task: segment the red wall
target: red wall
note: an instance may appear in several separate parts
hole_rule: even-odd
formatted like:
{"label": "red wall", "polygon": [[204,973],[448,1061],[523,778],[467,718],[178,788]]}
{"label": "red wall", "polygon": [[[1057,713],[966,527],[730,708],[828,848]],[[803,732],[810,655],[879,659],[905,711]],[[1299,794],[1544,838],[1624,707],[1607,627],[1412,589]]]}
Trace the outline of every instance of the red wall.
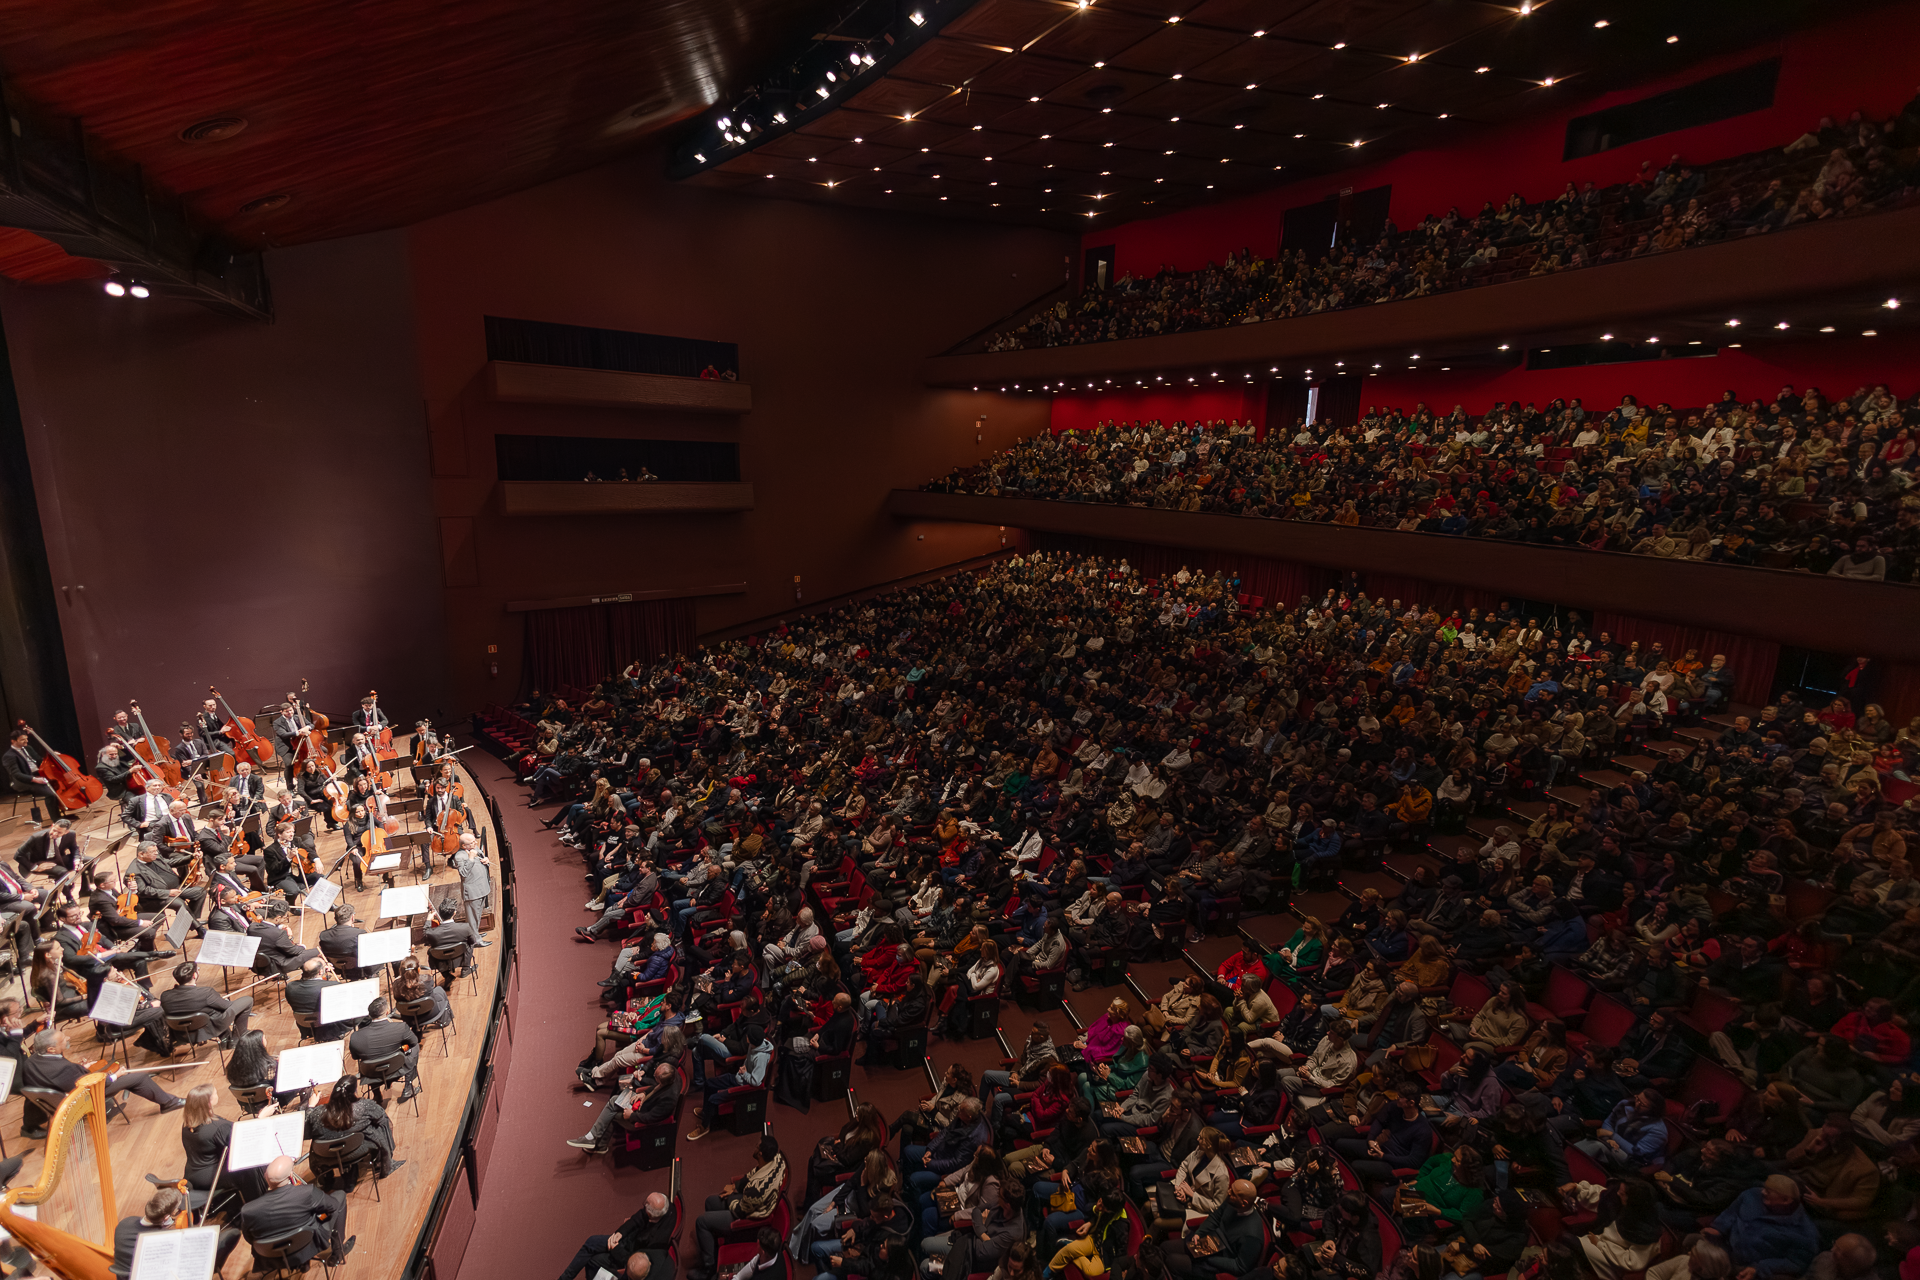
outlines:
{"label": "red wall", "polygon": [[[1828,114],[1842,116],[1857,108],[1884,119],[1915,95],[1914,77],[1906,59],[1878,56],[1875,50],[1909,48],[1920,42],[1920,6],[1879,6],[1779,42],[1704,61],[1682,73],[1596,97],[1578,98],[1578,79],[1552,89],[1540,88],[1538,114],[1520,123],[1477,131],[1460,119],[1464,136],[1459,146],[1431,149],[1279,187],[1257,195],[1085,234],[1083,246],[1115,245],[1116,271],[1148,275],[1164,264],[1186,272],[1243,247],[1269,257],[1277,250],[1283,211],[1349,188],[1356,190],[1392,183],[1391,217],[1404,228],[1456,204],[1469,213],[1516,190],[1529,199],[1551,197],[1569,182],[1606,184],[1626,180],[1648,158],[1661,165],[1674,153],[1707,161],[1788,142]],[[1569,161],[1561,160],[1569,119],[1664,91],[1777,54],[1783,59],[1773,107]]]}
{"label": "red wall", "polygon": [[1678,408],[1710,404],[1731,388],[1743,401],[1758,396],[1769,400],[1784,385],[1817,386],[1830,396],[1848,396],[1861,386],[1885,381],[1896,396],[1909,397],[1920,389],[1920,334],[1906,333],[1878,338],[1767,344],[1761,350],[1725,350],[1713,357],[1539,371],[1515,367],[1500,371],[1479,369],[1368,376],[1360,398],[1362,409],[1375,404],[1411,411],[1419,401],[1438,411],[1449,411],[1458,403],[1474,414],[1486,412],[1497,401],[1546,402],[1555,398],[1580,397],[1588,411],[1610,408],[1631,393],[1643,404],[1666,402]]}
{"label": "red wall", "polygon": [[[796,574],[808,603],[1000,550],[995,529],[897,521],[882,509],[889,488],[917,485],[1046,429],[1050,406],[1039,397],[929,388],[917,378],[920,360],[1032,297],[1037,281],[1055,279],[1074,240],[1059,233],[743,196],[663,180],[658,157],[643,157],[580,174],[408,229],[422,377],[439,468],[431,482],[435,513],[472,548],[470,581],[420,584],[444,599],[453,701],[463,709],[517,692],[524,621],[503,607],[511,601],[746,583],[745,594],[705,595],[696,602],[701,633],[717,631],[793,608]],[[753,389],[753,412],[735,417],[498,403],[485,394],[483,316],[488,314],[738,342],[741,378]],[[494,499],[496,434],[623,435],[735,441],[757,505],[749,512],[684,516],[503,517]]]}
{"label": "red wall", "polygon": [[1211,388],[1194,392],[1164,392],[1064,394],[1052,400],[1051,429],[1055,434],[1069,430],[1086,430],[1106,421],[1160,420],[1168,425],[1177,420],[1252,420],[1264,426],[1266,385]]}

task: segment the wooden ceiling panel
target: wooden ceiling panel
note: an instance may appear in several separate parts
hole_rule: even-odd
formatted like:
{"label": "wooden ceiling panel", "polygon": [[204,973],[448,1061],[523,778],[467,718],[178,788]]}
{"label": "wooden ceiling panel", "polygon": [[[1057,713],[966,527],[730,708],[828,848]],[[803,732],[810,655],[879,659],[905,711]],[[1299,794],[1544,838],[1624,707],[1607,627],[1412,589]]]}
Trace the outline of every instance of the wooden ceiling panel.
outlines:
{"label": "wooden ceiling panel", "polygon": [[1289,13],[1308,7],[1302,0],[1205,0],[1188,12],[1182,20],[1212,27],[1250,34],[1254,31],[1276,29]]}
{"label": "wooden ceiling panel", "polygon": [[972,87],[979,91],[1010,96],[1023,102],[1033,97],[1047,98],[1085,70],[1081,65],[1063,60],[1028,56],[1003,59],[974,79]]}
{"label": "wooden ceiling panel", "polygon": [[1309,64],[1318,56],[1321,50],[1278,39],[1249,39],[1227,49],[1199,67],[1195,73],[1199,78],[1223,84],[1254,83],[1270,89],[1293,89],[1307,77]]}
{"label": "wooden ceiling panel", "polygon": [[1011,97],[975,92],[970,87],[949,95],[923,112],[923,118],[948,124],[970,130],[975,124],[983,127],[1027,104]]}
{"label": "wooden ceiling panel", "polygon": [[945,149],[951,153],[974,158],[1005,156],[1013,154],[1021,147],[1032,141],[1029,136],[991,129],[985,129],[978,132],[969,131],[956,137]]}
{"label": "wooden ceiling panel", "polygon": [[903,79],[952,87],[963,84],[1010,53],[1011,48],[999,48],[942,36],[930,41],[907,56],[889,75]]}
{"label": "wooden ceiling panel", "polygon": [[965,13],[947,23],[942,31],[943,36],[966,38],[985,43],[1022,48],[1053,26],[1072,17],[1076,11],[1071,4],[1046,0],[982,0]]}
{"label": "wooden ceiling panel", "polygon": [[1178,118],[1185,119],[1222,109],[1226,105],[1250,100],[1249,91],[1199,81],[1182,79],[1178,81],[1164,81],[1148,92],[1127,103],[1128,112],[1145,115],[1156,120]]}
{"label": "wooden ceiling panel", "polygon": [[897,122],[897,118],[874,112],[842,109],[807,121],[797,127],[796,132],[802,135],[842,139],[877,136],[884,130]]}
{"label": "wooden ceiling panel", "polygon": [[1120,60],[1127,68],[1165,76],[1176,74],[1192,75],[1203,65],[1236,45],[1244,42],[1244,38],[1229,33],[1214,31],[1183,22],[1178,24],[1165,24],[1144,39],[1128,48]]}
{"label": "wooden ceiling panel", "polygon": [[1050,101],[1054,104],[1070,105],[1096,111],[1105,108],[1121,108],[1139,96],[1165,84],[1164,77],[1110,66],[1105,68],[1087,70],[1071,81],[1063,85]]}
{"label": "wooden ceiling panel", "polygon": [[1157,120],[1144,116],[1116,112],[1112,114],[1094,114],[1055,137],[1104,147],[1107,143],[1123,146],[1139,134],[1156,126]]}
{"label": "wooden ceiling panel", "polygon": [[1159,30],[1165,20],[1118,12],[1102,4],[1079,12],[1071,20],[1053,29],[1031,47],[1030,54],[1057,57],[1088,67],[1096,61],[1113,61],[1129,47]]}
{"label": "wooden ceiling panel", "polygon": [[949,88],[938,85],[890,77],[885,77],[866,86],[848,99],[846,105],[861,111],[897,117],[920,113],[949,94]]}

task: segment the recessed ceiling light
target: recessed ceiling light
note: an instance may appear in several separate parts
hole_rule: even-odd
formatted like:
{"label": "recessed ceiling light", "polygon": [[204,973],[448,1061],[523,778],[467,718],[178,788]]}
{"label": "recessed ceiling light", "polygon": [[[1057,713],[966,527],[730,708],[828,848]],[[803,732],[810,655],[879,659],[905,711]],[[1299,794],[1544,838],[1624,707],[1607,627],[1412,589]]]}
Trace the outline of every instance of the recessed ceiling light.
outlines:
{"label": "recessed ceiling light", "polygon": [[1604,333],[1600,336],[1602,341],[1609,341],[1613,340],[1614,336],[1612,333]]}
{"label": "recessed ceiling light", "polygon": [[1377,109],[1388,109],[1389,104],[1385,102],[1377,103]]}
{"label": "recessed ceiling light", "polygon": [[1448,119],[1451,113],[1443,112],[1438,114],[1437,118],[1442,119]]}
{"label": "recessed ceiling light", "polygon": [[1877,330],[1872,329],[1862,330],[1862,336],[1872,337],[1873,336],[1877,336]]}
{"label": "recessed ceiling light", "polygon": [[1265,36],[1266,32],[1263,28],[1263,30],[1256,30],[1251,34],[1255,38],[1260,38]]}
{"label": "recessed ceiling light", "polygon": [[1552,87],[1555,82],[1555,77],[1549,76],[1540,81],[1543,87]]}
{"label": "recessed ceiling light", "polygon": [[1831,333],[1835,332],[1835,327],[1830,325],[1821,327],[1818,331],[1822,333]]}
{"label": "recessed ceiling light", "polygon": [[1690,340],[1687,345],[1702,345],[1701,340]]}
{"label": "recessed ceiling light", "polygon": [[807,158],[809,163],[817,162],[817,157],[811,156]]}
{"label": "recessed ceiling light", "polygon": [[1169,149],[1163,152],[1163,155],[1171,155],[1176,154],[1174,150]]}
{"label": "recessed ceiling light", "polygon": [[1897,310],[1901,304],[1897,297],[1890,297],[1882,304],[1884,308],[1891,310]]}
{"label": "recessed ceiling light", "polygon": [[1728,349],[1740,349],[1743,344],[1739,343],[1728,343]]}
{"label": "recessed ceiling light", "polygon": [[1678,42],[1679,38],[1677,35],[1671,35],[1665,39],[1667,44],[1674,44]]}
{"label": "recessed ceiling light", "polygon": [[1610,26],[1610,21],[1605,19],[1594,21],[1593,25],[1595,29],[1604,29]]}
{"label": "recessed ceiling light", "polygon": [[1303,133],[1297,133],[1293,135],[1295,139],[1303,139],[1306,135]]}
{"label": "recessed ceiling light", "polygon": [[977,124],[972,127],[972,131],[981,131],[984,126]]}
{"label": "recessed ceiling light", "polygon": [[1037,95],[1030,97],[1029,101],[1036,103],[1041,101],[1041,98]]}
{"label": "recessed ceiling light", "polygon": [[1170,117],[1170,122],[1178,122],[1181,117],[1175,116]]}
{"label": "recessed ceiling light", "polygon": [[1220,163],[1227,163],[1230,161],[1226,158],[1221,158]]}
{"label": "recessed ceiling light", "polygon": [[1168,23],[1178,23],[1181,19],[1177,14],[1167,19]]}
{"label": "recessed ceiling light", "polygon": [[[1051,135],[1050,133],[1044,133],[1039,136],[1040,140],[1046,140],[1050,139]],[[1050,164],[1048,167],[1052,167]]]}
{"label": "recessed ceiling light", "polygon": [[1342,41],[1335,44],[1331,47],[1335,50],[1342,50],[1346,47],[1346,42]]}
{"label": "recessed ceiling light", "polygon": [[1475,72],[1477,74],[1483,74],[1490,71],[1490,66],[1482,66],[1476,67]]}
{"label": "recessed ceiling light", "polygon": [[1775,327],[1778,330],[1787,330],[1790,326],[1788,322],[1783,321],[1777,323]]}
{"label": "recessed ceiling light", "polygon": [[1350,145],[1352,147],[1357,149],[1363,145],[1363,140],[1355,140]]}
{"label": "recessed ceiling light", "polygon": [[764,176],[768,179],[773,179],[776,175],[769,173]]}
{"label": "recessed ceiling light", "polygon": [[1416,354],[1411,354],[1409,358],[1412,360],[1417,360],[1421,358],[1420,354],[1414,353]]}
{"label": "recessed ceiling light", "polygon": [[1097,61],[1091,65],[1097,69],[1102,68],[1106,65],[1104,61]]}
{"label": "recessed ceiling light", "polygon": [[1510,349],[1510,344],[1501,344],[1498,348],[1499,351],[1505,351]]}
{"label": "recessed ceiling light", "polygon": [[1253,90],[1257,88],[1257,82],[1250,82],[1244,86],[1248,90]]}
{"label": "recessed ceiling light", "polygon": [[1245,129],[1244,123],[1237,123],[1233,126],[1235,130]]}
{"label": "recessed ceiling light", "polygon": [[1157,178],[1153,180],[1156,183],[1160,183],[1164,182],[1164,178]]}
{"label": "recessed ceiling light", "polygon": [[1651,344],[1658,343],[1659,339],[1655,336],[1650,336],[1646,341]]}
{"label": "recessed ceiling light", "polygon": [[1522,0],[1518,11],[1521,16],[1527,16],[1531,14],[1533,6],[1531,0]]}
{"label": "recessed ceiling light", "polygon": [[1173,73],[1170,78],[1173,80],[1179,80],[1183,79],[1183,73]]}

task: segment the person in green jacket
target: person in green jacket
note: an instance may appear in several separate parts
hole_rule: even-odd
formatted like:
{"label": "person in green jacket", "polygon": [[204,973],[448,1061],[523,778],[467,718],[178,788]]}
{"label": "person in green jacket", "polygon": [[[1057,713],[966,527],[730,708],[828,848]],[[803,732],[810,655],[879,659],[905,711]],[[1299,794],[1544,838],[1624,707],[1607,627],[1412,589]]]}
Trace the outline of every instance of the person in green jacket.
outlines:
{"label": "person in green jacket", "polygon": [[1459,1223],[1479,1207],[1485,1199],[1485,1171],[1480,1154],[1474,1148],[1463,1146],[1452,1152],[1440,1151],[1429,1157],[1421,1167],[1414,1184],[1420,1196],[1444,1218]]}
{"label": "person in green jacket", "polygon": [[1273,978],[1296,988],[1299,984],[1299,973],[1320,964],[1324,957],[1326,941],[1324,927],[1316,918],[1307,917],[1283,946],[1262,957],[1263,963]]}
{"label": "person in green jacket", "polygon": [[1081,1090],[1097,1115],[1101,1104],[1116,1101],[1119,1093],[1134,1089],[1145,1074],[1148,1059],[1143,1030],[1135,1023],[1126,1028],[1120,1053],[1106,1062],[1093,1064],[1089,1070],[1078,1074]]}

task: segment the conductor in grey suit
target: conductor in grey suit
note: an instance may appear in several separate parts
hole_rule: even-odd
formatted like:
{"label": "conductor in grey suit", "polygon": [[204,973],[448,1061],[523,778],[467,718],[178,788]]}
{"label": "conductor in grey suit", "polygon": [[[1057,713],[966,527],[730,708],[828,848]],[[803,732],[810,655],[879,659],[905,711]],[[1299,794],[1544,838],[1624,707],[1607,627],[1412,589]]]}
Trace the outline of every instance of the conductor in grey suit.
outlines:
{"label": "conductor in grey suit", "polygon": [[462,834],[459,850],[450,857],[449,864],[460,876],[467,922],[479,940],[475,945],[479,947],[492,946],[491,940],[484,937],[480,918],[488,906],[492,888],[491,866],[474,835],[470,832]]}

